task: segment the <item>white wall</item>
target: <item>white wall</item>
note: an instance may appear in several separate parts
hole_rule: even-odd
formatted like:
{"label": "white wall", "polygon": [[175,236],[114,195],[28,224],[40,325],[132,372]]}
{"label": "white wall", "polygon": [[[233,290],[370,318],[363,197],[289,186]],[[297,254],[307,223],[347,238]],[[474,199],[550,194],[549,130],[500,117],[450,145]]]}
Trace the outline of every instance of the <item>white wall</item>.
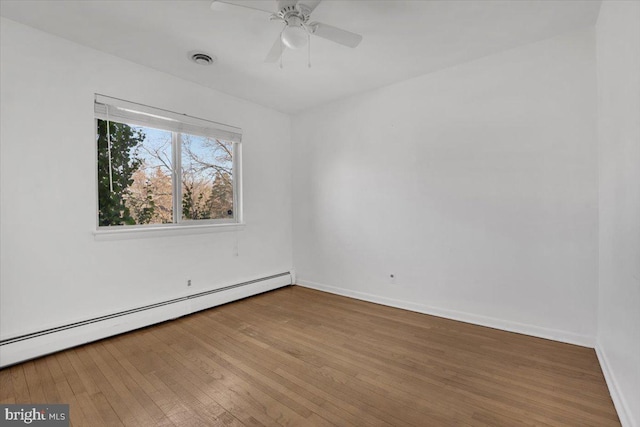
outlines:
{"label": "white wall", "polygon": [[[1,77],[1,236],[0,337],[5,338],[100,315],[287,271],[292,267],[291,240],[291,176],[290,117],[280,113],[40,32],[3,18],[0,25]],[[241,127],[243,131],[243,169],[245,229],[240,231],[97,242],[93,235],[96,219],[95,158],[93,97],[96,92]],[[186,279],[192,279],[193,286],[187,290]],[[237,238],[240,256],[234,255]]]}
{"label": "white wall", "polygon": [[596,82],[594,30],[586,30],[532,44],[363,94],[304,113],[293,118],[294,260],[299,283],[368,300],[592,346],[596,330],[597,279],[597,205]]}
{"label": "white wall", "polygon": [[640,2],[605,1],[602,5],[597,24],[598,95],[599,123],[598,129],[599,155],[599,300],[597,346],[598,354],[623,425],[640,426]]}

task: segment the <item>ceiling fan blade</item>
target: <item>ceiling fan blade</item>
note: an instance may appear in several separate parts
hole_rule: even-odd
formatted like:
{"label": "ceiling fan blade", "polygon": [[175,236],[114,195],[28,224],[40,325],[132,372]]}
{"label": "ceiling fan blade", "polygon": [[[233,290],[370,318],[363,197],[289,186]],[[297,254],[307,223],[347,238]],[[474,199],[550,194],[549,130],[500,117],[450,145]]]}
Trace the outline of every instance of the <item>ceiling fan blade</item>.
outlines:
{"label": "ceiling fan blade", "polygon": [[279,34],[278,36],[266,57],[265,58],[265,62],[273,63],[278,61],[282,55],[285,48],[281,40],[281,36]]}
{"label": "ceiling fan blade", "polygon": [[299,0],[297,4],[300,9],[304,8],[304,12],[305,11],[307,15],[314,11],[315,9],[322,0]]}
{"label": "ceiling fan blade", "polygon": [[220,10],[220,4],[226,4],[230,5],[243,7],[251,9],[258,10],[270,13],[273,13],[276,8],[276,5],[274,1],[256,0],[213,0],[210,6],[213,11]]}
{"label": "ceiling fan blade", "polygon": [[342,45],[354,48],[358,46],[362,39],[361,35],[354,33],[335,27],[329,25],[316,22],[313,22],[308,25],[313,35],[329,40]]}

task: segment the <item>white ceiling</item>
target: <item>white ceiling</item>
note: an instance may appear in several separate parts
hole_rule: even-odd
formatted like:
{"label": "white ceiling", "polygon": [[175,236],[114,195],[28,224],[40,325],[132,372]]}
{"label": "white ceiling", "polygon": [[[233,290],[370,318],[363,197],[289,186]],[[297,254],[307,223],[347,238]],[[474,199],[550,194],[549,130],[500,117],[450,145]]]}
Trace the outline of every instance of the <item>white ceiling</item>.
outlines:
{"label": "white ceiling", "polygon": [[[240,7],[227,6],[215,11],[210,9],[211,0],[109,1],[104,0],[86,1],[1,0],[0,15],[82,44],[235,96],[288,113],[293,113],[356,93],[386,85],[514,47],[594,24],[600,7],[600,1],[564,0],[471,1],[324,0],[313,13],[312,19],[364,35],[362,43],[355,50],[314,37],[311,43],[312,68],[307,68],[307,51],[285,51],[282,67],[262,61],[282,28],[280,23],[269,20],[268,13]],[[206,67],[195,64],[187,60],[187,51],[202,50],[217,56],[218,64]]]}

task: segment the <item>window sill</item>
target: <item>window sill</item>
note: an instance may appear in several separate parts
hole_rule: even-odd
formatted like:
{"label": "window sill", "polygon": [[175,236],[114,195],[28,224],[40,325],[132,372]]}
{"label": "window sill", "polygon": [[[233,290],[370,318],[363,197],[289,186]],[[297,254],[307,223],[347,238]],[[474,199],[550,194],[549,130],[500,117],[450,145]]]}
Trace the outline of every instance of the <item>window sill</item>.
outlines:
{"label": "window sill", "polygon": [[160,237],[165,237],[204,234],[219,232],[241,231],[245,228],[246,223],[224,223],[222,224],[182,225],[170,225],[149,227],[129,228],[100,229],[93,232],[94,238],[97,241],[123,240]]}

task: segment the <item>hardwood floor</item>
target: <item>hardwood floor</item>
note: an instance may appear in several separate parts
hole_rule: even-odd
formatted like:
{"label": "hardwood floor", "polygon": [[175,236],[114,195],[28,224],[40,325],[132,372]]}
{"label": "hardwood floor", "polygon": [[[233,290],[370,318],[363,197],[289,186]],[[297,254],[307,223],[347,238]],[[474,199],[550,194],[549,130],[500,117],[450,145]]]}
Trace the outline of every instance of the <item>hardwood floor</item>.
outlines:
{"label": "hardwood floor", "polygon": [[222,425],[371,426],[441,426],[462,425],[485,426],[549,425],[556,426],[620,426],[594,350],[405,311],[293,286],[285,288],[0,370],[0,403],[70,403],[72,426]]}

